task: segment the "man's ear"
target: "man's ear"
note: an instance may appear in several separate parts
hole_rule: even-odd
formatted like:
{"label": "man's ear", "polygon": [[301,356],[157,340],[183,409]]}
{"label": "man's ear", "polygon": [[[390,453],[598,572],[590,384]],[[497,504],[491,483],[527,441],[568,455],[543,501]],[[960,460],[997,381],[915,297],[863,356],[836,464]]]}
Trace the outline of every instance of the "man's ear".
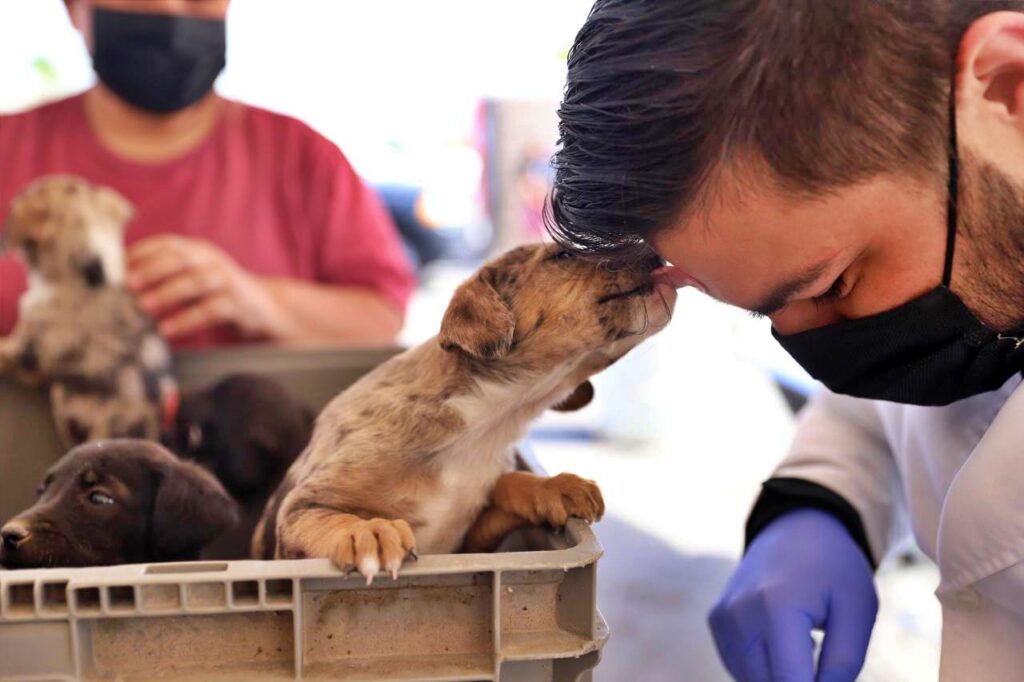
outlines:
{"label": "man's ear", "polygon": [[572,393],[562,401],[551,408],[552,410],[560,412],[571,412],[579,410],[585,407],[591,403],[595,394],[593,384],[588,380],[576,387]]}
{"label": "man's ear", "polygon": [[963,137],[970,140],[988,159],[994,153],[1011,155],[1014,161],[1019,158],[1017,148],[1006,144],[1007,126],[1014,128],[1024,135],[1024,12],[992,12],[976,20],[968,29],[961,40],[958,61],[957,103],[960,126],[969,132]]}
{"label": "man's ear", "polygon": [[489,273],[486,268],[457,289],[443,319],[439,339],[442,348],[449,351],[461,351],[477,359],[491,360],[503,357],[511,347],[516,321],[511,310],[491,283]]}
{"label": "man's ear", "polygon": [[119,193],[107,187],[94,187],[94,197],[96,204],[104,214],[110,216],[113,221],[119,225],[125,225],[131,220],[135,212],[134,206],[123,196]]}
{"label": "man's ear", "polygon": [[150,533],[150,545],[158,560],[186,560],[196,558],[202,547],[239,522],[237,506],[214,476],[195,463],[187,461],[177,461],[166,465],[161,473],[155,498]]}

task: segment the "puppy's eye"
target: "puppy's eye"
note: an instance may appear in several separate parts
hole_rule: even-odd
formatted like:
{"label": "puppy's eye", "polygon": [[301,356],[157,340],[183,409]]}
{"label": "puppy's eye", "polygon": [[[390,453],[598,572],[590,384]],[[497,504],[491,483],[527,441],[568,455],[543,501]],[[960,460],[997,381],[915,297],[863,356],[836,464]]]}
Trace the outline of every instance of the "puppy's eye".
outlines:
{"label": "puppy's eye", "polygon": [[574,258],[575,254],[568,250],[561,250],[550,256],[551,260],[561,261],[570,260]]}
{"label": "puppy's eye", "polygon": [[113,505],[115,502],[113,498],[101,492],[95,491],[90,494],[89,499],[91,503],[102,506],[109,505]]}

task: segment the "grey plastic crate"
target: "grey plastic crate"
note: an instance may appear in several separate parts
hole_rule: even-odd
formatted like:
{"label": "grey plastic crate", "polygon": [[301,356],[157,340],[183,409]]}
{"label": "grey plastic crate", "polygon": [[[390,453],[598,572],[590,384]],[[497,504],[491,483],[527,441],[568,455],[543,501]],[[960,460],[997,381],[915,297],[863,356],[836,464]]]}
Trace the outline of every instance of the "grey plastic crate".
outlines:
{"label": "grey plastic crate", "polygon": [[[591,528],[573,520],[562,535],[536,531],[517,534],[500,554],[426,556],[405,565],[397,582],[381,576],[368,588],[360,575],[345,576],[327,560],[210,562],[0,572],[0,682],[135,680],[319,680],[414,681],[500,680],[504,682],[589,682],[609,632],[596,607],[596,569],[602,550]],[[198,385],[233,371],[257,371],[275,376],[315,408],[396,351],[301,353],[262,349],[183,355],[178,364],[184,386]],[[0,382],[0,507],[11,507],[10,515],[27,506],[8,497],[17,482],[32,491],[41,473],[60,455],[49,423],[45,395]]]}
{"label": "grey plastic crate", "polygon": [[562,539],[545,534],[546,550],[477,555],[425,556],[406,566],[397,581],[379,577],[370,588],[359,575],[343,576],[328,560],[219,562],[123,566],[98,569],[56,569],[0,572],[0,681],[49,680],[396,680],[588,681],[609,633],[595,606],[596,564],[602,550],[589,526],[573,520]]}

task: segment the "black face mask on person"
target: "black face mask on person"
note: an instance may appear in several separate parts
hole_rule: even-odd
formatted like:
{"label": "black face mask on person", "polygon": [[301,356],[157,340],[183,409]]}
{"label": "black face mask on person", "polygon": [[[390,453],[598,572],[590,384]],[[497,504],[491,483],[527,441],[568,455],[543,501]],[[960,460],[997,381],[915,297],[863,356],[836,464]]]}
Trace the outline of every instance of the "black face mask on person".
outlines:
{"label": "black face mask on person", "polygon": [[226,34],[225,21],[186,16],[126,12],[95,8],[93,15],[93,65],[99,79],[121,98],[137,107],[158,113],[169,113],[183,109],[195,103],[211,90],[214,82],[225,66]]}
{"label": "black face mask on person", "polygon": [[872,316],[847,321],[787,336],[772,333],[782,346],[815,378],[837,393],[914,405],[938,406],[997,389],[1016,373],[1024,369],[1024,329],[1006,334],[996,332],[980,321],[950,288],[957,231],[958,176],[959,172],[954,97],[951,93],[950,112],[950,143],[947,222],[947,248],[942,284],[931,291],[894,309]]}

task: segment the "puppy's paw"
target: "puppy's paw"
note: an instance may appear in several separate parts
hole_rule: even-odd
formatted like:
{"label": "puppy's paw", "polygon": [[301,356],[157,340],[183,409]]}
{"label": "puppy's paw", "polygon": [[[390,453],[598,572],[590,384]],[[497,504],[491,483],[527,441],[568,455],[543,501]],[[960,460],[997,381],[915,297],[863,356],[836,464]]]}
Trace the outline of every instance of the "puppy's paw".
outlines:
{"label": "puppy's paw", "polygon": [[528,519],[535,525],[548,524],[557,528],[563,527],[570,517],[577,517],[591,523],[601,519],[606,509],[600,489],[594,482],[569,473],[564,473],[551,478],[543,480],[524,501],[523,508],[513,510]]}
{"label": "puppy's paw", "polygon": [[354,521],[337,531],[338,536],[334,538],[335,544],[332,560],[343,570],[357,570],[366,578],[367,586],[371,584],[374,578],[382,568],[395,579],[404,560],[408,557],[416,558],[415,539],[410,525],[404,520],[371,519]]}

